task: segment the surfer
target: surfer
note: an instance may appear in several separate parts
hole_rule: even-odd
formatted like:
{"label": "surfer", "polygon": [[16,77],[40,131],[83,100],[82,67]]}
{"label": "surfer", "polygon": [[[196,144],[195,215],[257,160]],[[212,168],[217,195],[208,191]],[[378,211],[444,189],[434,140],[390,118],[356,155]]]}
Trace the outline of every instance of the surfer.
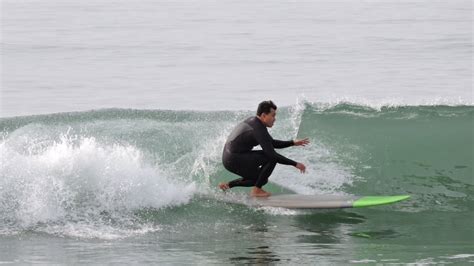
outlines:
{"label": "surfer", "polygon": [[[256,197],[267,197],[271,195],[262,188],[267,182],[277,163],[287,165],[291,165],[299,169],[301,173],[305,172],[306,168],[304,164],[292,160],[281,155],[275,151],[275,148],[286,148],[292,146],[306,146],[309,142],[308,138],[300,140],[293,140],[285,141],[273,139],[268,132],[267,127],[271,128],[275,121],[277,106],[271,101],[263,101],[258,106],[257,115],[249,118],[237,125],[231,133],[226,142],[224,147],[222,159],[224,167],[229,171],[242,177],[231,181],[218,184],[220,189],[225,190],[238,186],[249,187],[253,187],[249,195]],[[261,146],[262,150],[252,150],[257,144]]]}

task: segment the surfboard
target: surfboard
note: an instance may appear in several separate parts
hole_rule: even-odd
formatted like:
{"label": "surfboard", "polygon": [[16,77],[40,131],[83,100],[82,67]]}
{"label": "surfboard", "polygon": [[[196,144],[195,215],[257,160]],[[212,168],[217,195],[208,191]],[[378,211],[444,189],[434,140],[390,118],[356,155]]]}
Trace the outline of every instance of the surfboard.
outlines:
{"label": "surfboard", "polygon": [[273,195],[265,198],[258,198],[250,197],[247,195],[237,195],[235,194],[224,200],[229,202],[242,204],[254,207],[276,207],[292,209],[322,209],[345,208],[358,208],[375,206],[395,203],[410,198],[410,195],[382,196],[362,196],[340,195],[310,195],[288,194]]}

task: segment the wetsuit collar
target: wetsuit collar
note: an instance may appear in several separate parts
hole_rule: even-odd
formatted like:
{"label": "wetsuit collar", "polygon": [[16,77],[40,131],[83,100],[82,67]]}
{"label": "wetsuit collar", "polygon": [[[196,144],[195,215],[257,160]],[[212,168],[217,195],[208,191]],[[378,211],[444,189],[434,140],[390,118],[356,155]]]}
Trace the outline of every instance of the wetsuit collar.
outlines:
{"label": "wetsuit collar", "polygon": [[266,126],[261,119],[257,116],[254,117],[260,122],[260,124],[266,128]]}

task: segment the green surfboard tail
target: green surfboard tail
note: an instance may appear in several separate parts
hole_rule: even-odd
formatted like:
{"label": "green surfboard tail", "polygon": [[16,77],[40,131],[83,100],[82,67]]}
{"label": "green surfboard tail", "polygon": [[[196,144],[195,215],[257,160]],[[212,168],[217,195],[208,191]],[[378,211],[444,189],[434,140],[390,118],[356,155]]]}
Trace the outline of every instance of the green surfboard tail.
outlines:
{"label": "green surfboard tail", "polygon": [[410,198],[410,196],[408,195],[400,195],[398,196],[365,196],[358,199],[353,202],[353,207],[356,208],[367,207],[372,206],[389,204],[401,201]]}

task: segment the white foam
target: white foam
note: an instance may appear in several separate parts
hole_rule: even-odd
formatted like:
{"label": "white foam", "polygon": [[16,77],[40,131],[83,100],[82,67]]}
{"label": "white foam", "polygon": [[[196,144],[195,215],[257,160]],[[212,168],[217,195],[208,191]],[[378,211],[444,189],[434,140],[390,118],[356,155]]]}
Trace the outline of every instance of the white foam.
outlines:
{"label": "white foam", "polygon": [[[28,135],[21,135],[22,140],[7,138],[2,141],[0,147],[0,213],[3,218],[0,222],[13,224],[12,229],[33,228],[57,234],[76,236],[113,238],[126,232],[135,233],[152,230],[146,226],[136,228],[130,221],[134,210],[151,207],[158,209],[187,203],[197,190],[193,182],[184,183],[171,178],[173,174],[146,163],[141,152],[133,146],[116,144],[106,145],[97,142],[95,138],[71,136],[66,134],[60,137],[60,141],[49,141],[50,145],[45,146],[41,149],[30,150],[30,144],[36,140],[28,139]],[[110,218],[104,221],[104,214]]]}
{"label": "white foam", "polygon": [[[306,174],[301,174],[295,167],[281,166],[277,167],[271,178],[271,181],[290,189],[300,194],[312,195],[319,194],[326,194],[345,195],[341,188],[345,185],[350,185],[357,177],[353,175],[351,169],[334,159],[338,157],[331,150],[331,149],[318,142],[314,142],[304,148],[300,147],[293,147],[284,154],[296,161],[306,164]],[[304,149],[303,153],[300,149]]]}
{"label": "white foam", "polygon": [[442,258],[453,259],[464,259],[474,257],[474,254],[458,254],[456,255],[444,257]]}
{"label": "white foam", "polygon": [[221,165],[222,148],[225,144],[227,137],[230,133],[234,125],[230,123],[228,123],[224,125],[223,124],[222,129],[218,130],[213,134],[207,134],[208,137],[200,143],[202,145],[195,151],[194,161],[191,170],[191,174],[198,177],[205,178],[204,182],[207,187],[200,188],[200,190],[207,189],[210,184],[210,177],[217,172],[217,166]]}
{"label": "white foam", "polygon": [[160,231],[160,227],[156,225],[146,224],[142,224],[136,228],[126,228],[102,224],[95,224],[88,222],[69,222],[59,225],[49,224],[35,230],[54,235],[66,236],[76,238],[83,238],[92,239],[96,238],[106,240],[112,240],[121,239],[133,236],[142,235],[149,233]]}
{"label": "white foam", "polygon": [[317,106],[321,110],[329,109],[341,104],[355,105],[373,109],[379,111],[385,107],[421,106],[470,106],[474,105],[474,101],[471,99],[464,99],[460,97],[456,98],[437,97],[429,98],[430,97],[416,100],[408,100],[401,98],[394,98],[372,99],[360,97],[333,96],[327,97],[322,97],[314,99],[302,96],[298,98],[298,101],[303,101],[310,105]]}
{"label": "white foam", "polygon": [[297,97],[295,105],[293,105],[290,109],[290,113],[291,119],[290,119],[293,131],[292,129],[291,133],[296,137],[298,134],[301,123],[301,119],[303,114],[306,107],[306,97],[303,95],[299,95],[301,96]]}
{"label": "white foam", "polygon": [[360,260],[350,260],[351,263],[363,263],[365,264],[370,263],[374,263],[378,261],[375,260],[367,259],[364,259]]}
{"label": "white foam", "polygon": [[305,212],[301,210],[293,210],[284,208],[272,207],[260,207],[256,209],[259,210],[261,210],[268,214],[276,216],[289,216],[300,215]]}

